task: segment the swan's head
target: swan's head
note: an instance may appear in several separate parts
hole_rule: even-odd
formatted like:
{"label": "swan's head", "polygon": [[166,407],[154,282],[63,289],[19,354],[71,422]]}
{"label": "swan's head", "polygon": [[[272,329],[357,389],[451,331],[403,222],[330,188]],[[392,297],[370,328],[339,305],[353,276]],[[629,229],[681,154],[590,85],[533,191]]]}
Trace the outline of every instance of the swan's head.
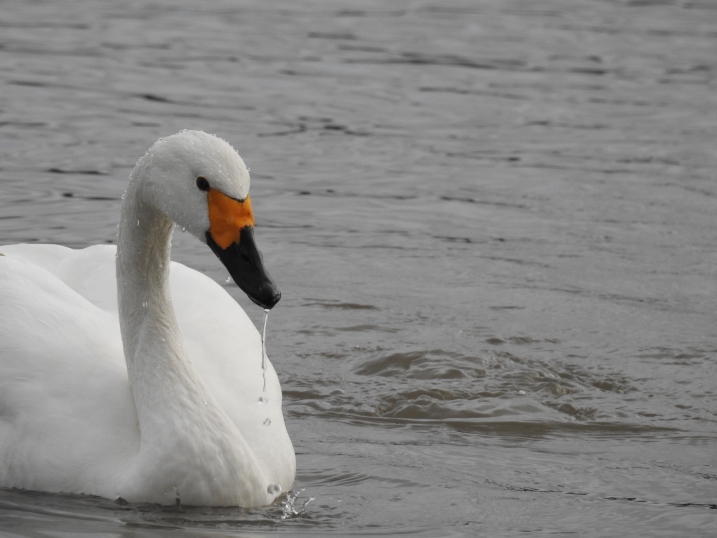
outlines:
{"label": "swan's head", "polygon": [[242,159],[228,143],[217,137],[198,131],[183,131],[155,143],[144,158],[138,164],[138,168],[143,168],[145,196],[159,209],[181,227],[208,245],[226,267],[237,285],[259,306],[269,310],[279,301],[281,294],[265,269],[261,255],[254,241],[254,220],[249,193],[250,180],[249,171]]}

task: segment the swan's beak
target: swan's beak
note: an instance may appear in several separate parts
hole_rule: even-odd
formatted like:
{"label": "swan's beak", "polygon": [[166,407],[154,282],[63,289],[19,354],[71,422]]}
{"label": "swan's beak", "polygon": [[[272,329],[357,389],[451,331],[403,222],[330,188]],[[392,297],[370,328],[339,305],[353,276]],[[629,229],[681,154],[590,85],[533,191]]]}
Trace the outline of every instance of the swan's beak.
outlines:
{"label": "swan's beak", "polygon": [[254,219],[249,197],[242,201],[231,198],[218,191],[210,189],[208,193],[208,201],[210,228],[206,233],[207,243],[227,269],[235,282],[253,302],[265,309],[272,309],[281,298],[281,294],[264,267],[262,256],[255,244],[253,231]]}

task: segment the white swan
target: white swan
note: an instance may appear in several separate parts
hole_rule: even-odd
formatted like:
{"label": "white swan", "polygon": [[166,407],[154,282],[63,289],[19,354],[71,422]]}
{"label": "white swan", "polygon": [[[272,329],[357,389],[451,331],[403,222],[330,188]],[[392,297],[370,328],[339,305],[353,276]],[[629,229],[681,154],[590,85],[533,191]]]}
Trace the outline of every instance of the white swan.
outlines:
{"label": "white swan", "polygon": [[281,296],[265,271],[253,238],[253,217],[249,197],[249,173],[241,158],[226,142],[201,132],[187,130],[156,142],[134,168],[122,205],[117,246],[93,246],[80,251],[54,245],[13,245],[0,247],[0,399],[0,486],[56,492],[92,494],[138,502],[257,506],[271,503],[281,490],[288,491],[295,476],[295,455],[282,418],[280,384],[269,362],[263,391],[260,336],[246,314],[217,283],[191,269],[170,261],[171,236],[175,222],[211,247],[243,290],[259,305],[271,309]]}

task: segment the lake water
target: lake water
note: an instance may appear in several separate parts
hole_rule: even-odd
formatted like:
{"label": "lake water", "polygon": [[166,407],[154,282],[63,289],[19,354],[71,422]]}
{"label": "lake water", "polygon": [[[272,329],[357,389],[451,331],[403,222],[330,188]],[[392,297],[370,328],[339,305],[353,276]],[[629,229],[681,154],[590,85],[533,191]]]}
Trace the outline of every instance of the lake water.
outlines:
{"label": "lake water", "polygon": [[[442,0],[129,2],[5,0],[0,13],[0,243],[49,242],[75,247],[114,242],[121,196],[132,166],[156,139],[188,127],[218,134],[235,146],[251,168],[257,242],[284,298],[269,318],[267,349],[282,382],[286,422],[297,452],[296,507],[314,497],[299,516],[282,520],[282,504],[254,510],[122,505],[103,499],[0,489],[0,537],[111,537],[320,535],[509,536],[565,534],[584,536],[715,536],[717,527],[717,4],[709,0]],[[209,249],[186,234],[175,234],[173,257],[219,281],[261,327],[263,312],[239,292]]]}

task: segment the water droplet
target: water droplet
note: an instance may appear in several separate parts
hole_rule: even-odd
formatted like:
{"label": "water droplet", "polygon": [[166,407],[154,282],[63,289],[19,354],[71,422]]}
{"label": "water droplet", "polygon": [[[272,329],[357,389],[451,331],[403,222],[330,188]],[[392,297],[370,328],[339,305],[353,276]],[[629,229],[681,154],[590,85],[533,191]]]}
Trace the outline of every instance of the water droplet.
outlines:
{"label": "water droplet", "polygon": [[271,495],[275,497],[279,495],[282,491],[281,485],[277,484],[270,484],[267,489],[267,492]]}
{"label": "water droplet", "polygon": [[226,283],[230,283],[231,279],[231,277],[227,277],[225,281]]}
{"label": "water droplet", "polygon": [[260,398],[259,396],[258,402],[262,405],[268,403],[268,398],[266,397],[261,396]]}
{"label": "water droplet", "polygon": [[186,227],[181,227],[182,234],[183,233],[186,231]]}
{"label": "water droplet", "polygon": [[527,393],[523,390],[519,390],[518,393],[520,395],[524,395]]}
{"label": "water droplet", "polygon": [[146,301],[142,303],[142,305],[145,309],[146,308],[148,303]]}
{"label": "water droplet", "polygon": [[138,219],[137,224],[138,227],[140,225],[140,221]]}
{"label": "water droplet", "polygon": [[268,418],[267,417],[263,423],[264,426],[268,426],[271,425],[271,420]]}

